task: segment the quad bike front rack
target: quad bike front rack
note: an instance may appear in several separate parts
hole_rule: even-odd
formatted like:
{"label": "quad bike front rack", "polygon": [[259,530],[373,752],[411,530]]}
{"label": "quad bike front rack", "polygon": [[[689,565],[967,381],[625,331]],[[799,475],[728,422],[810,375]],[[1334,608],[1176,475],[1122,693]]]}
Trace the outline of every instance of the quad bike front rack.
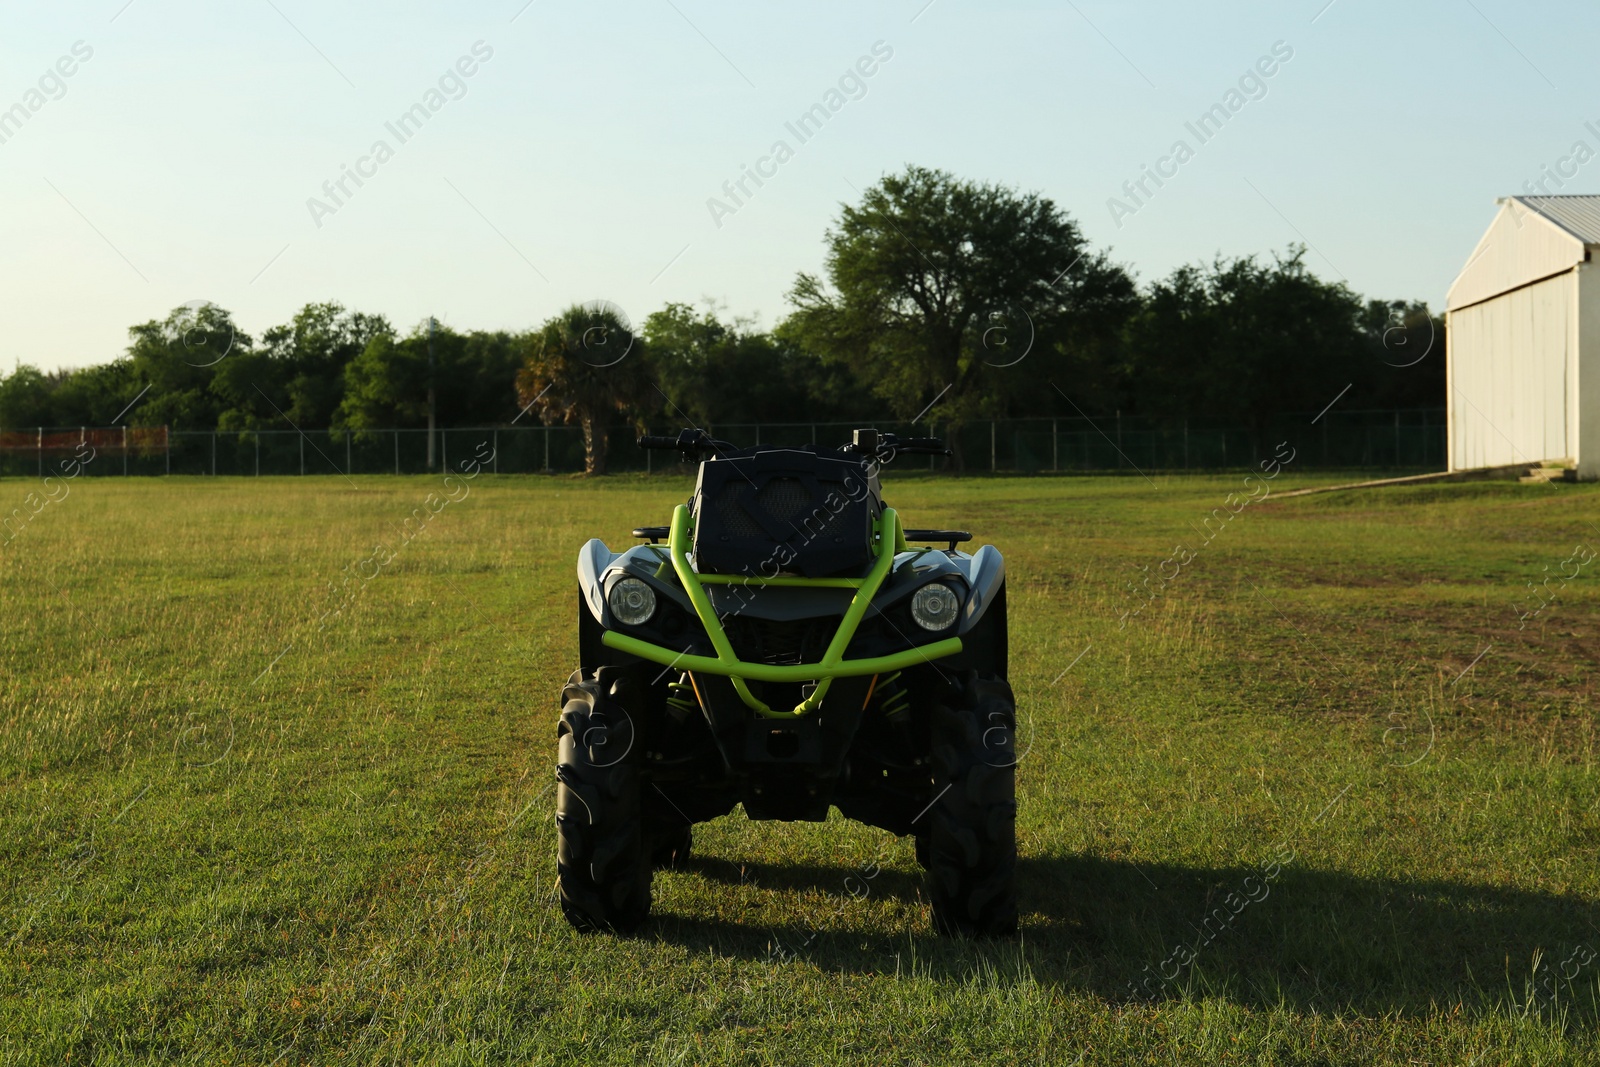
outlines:
{"label": "quad bike front rack", "polygon": [[[883,656],[846,660],[843,655],[892,566],[896,553],[908,549],[896,511],[886,507],[874,525],[878,553],[866,578],[808,578],[790,575],[767,577],[695,573],[687,559],[694,521],[687,506],[679,504],[674,510],[668,546],[673,568],[711,642],[716,657],[686,654],[608,629],[601,638],[607,646],[665,666],[728,677],[741,700],[759,716],[788,720],[817,710],[834,678],[888,673],[961,652],[961,638],[951,637]],[[766,587],[849,588],[856,590],[838,628],[819,663],[780,665],[742,661],[737,657],[704,587],[708,584]],[[750,691],[746,680],[782,683],[815,682],[815,689],[790,711],[774,710]]]}

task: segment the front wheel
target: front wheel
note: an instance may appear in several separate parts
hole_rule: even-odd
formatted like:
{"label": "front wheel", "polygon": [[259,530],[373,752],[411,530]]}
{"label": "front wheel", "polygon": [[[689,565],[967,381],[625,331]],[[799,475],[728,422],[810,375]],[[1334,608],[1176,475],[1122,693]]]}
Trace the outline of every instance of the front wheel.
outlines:
{"label": "front wheel", "polygon": [[1015,707],[1011,689],[1004,679],[970,672],[962,682],[957,699],[934,707],[932,727],[933,799],[929,811],[924,864],[929,872],[934,924],[941,933],[967,937],[1002,937],[1014,934],[1017,928],[1015,814]]}
{"label": "front wheel", "polygon": [[625,682],[606,667],[587,680],[576,671],[562,691],[563,707],[558,728],[557,813],[559,898],[564,916],[579,932],[631,932],[644,922],[651,906],[651,867],[644,841],[640,801],[638,729],[623,702]]}

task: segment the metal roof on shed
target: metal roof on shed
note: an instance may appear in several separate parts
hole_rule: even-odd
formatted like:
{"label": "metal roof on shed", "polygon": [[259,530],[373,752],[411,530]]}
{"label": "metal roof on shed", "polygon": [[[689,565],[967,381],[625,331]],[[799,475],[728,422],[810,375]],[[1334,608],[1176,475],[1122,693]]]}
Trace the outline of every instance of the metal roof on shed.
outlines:
{"label": "metal roof on shed", "polygon": [[1539,195],[1535,196],[1519,196],[1508,198],[1547,218],[1586,244],[1600,245],[1600,195]]}

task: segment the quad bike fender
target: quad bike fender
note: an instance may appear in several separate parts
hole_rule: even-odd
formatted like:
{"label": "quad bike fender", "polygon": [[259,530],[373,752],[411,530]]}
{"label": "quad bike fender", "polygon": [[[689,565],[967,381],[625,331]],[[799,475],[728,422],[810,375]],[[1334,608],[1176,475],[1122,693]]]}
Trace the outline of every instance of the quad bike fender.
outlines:
{"label": "quad bike fender", "polygon": [[986,544],[970,555],[963,552],[927,551],[914,552],[898,564],[876,599],[871,614],[902,604],[920,588],[932,581],[954,579],[953,585],[965,586],[961,619],[956,630],[956,636],[964,636],[976,628],[990,613],[995,604],[1002,600],[1005,576],[1004,561],[1000,551]]}
{"label": "quad bike fender", "polygon": [[674,602],[690,615],[694,614],[693,604],[670,572],[664,557],[652,549],[656,546],[640,545],[621,553],[612,552],[600,539],[591,539],[579,551],[577,570],[580,597],[596,624],[606,623],[606,592],[609,583],[625,575],[638,578],[650,585],[658,597]]}
{"label": "quad bike fender", "polygon": [[962,619],[957,634],[965,635],[978,625],[996,602],[1002,600],[1005,576],[1004,560],[1000,552],[992,546],[984,545],[968,558],[962,561],[969,590],[969,594],[964,606]]}
{"label": "quad bike fender", "polygon": [[602,623],[604,618],[605,590],[602,577],[613,561],[618,558],[618,554],[611,552],[604,542],[594,537],[584,544],[579,552],[577,563],[577,573],[580,596],[596,623]]}

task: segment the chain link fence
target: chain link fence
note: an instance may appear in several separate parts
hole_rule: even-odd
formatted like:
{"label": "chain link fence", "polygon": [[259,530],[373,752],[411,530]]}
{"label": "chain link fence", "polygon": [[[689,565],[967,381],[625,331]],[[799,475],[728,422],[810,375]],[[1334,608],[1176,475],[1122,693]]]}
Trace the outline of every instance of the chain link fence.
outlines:
{"label": "chain link fence", "polygon": [[[959,449],[965,471],[1015,473],[1210,470],[1251,467],[1284,440],[1296,449],[1298,466],[1442,471],[1446,462],[1445,409],[1336,412],[1282,416],[1251,428],[1200,419],[1173,423],[1123,416],[981,420],[967,423],[954,434],[945,426],[884,421],[877,428],[907,436],[942,436]],[[219,432],[116,427],[112,428],[41,428],[0,431],[0,476],[45,476],[59,473],[67,462],[86,475],[200,475],[231,476],[426,473],[429,469],[428,430],[388,429],[364,432],[274,430]],[[447,428],[434,432],[433,469],[455,469],[473,458],[493,473],[570,473],[584,470],[583,436],[578,426]],[[858,423],[802,423],[727,423],[703,427],[715,436],[741,446],[765,443],[840,445]],[[693,465],[675,455],[638,449],[631,424],[611,428],[608,471],[690,473]],[[926,462],[930,469],[954,470],[953,460],[908,456],[900,470]],[[649,432],[675,434],[678,426],[657,426]]]}

